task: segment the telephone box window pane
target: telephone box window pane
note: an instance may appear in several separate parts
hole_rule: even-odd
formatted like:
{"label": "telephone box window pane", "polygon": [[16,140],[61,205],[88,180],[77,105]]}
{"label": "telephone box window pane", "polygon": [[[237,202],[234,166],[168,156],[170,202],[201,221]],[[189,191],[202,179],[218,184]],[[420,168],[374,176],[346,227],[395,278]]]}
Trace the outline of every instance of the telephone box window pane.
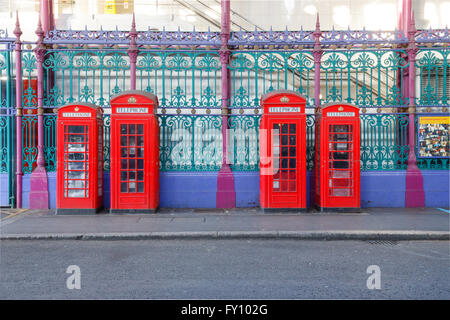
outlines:
{"label": "telephone box window pane", "polygon": [[137,148],[137,157],[143,157],[143,148]]}
{"label": "telephone box window pane", "polygon": [[144,180],[144,172],[142,171],[137,171],[137,180],[141,180],[140,181]]}
{"label": "telephone box window pane", "polygon": [[284,134],[288,133],[288,124],[282,124],[281,129],[282,134]]}
{"label": "telephone box window pane", "polygon": [[296,136],[294,135],[290,135],[289,138],[289,144],[292,145],[296,145]]}
{"label": "telephone box window pane", "polygon": [[273,187],[274,191],[279,191],[280,184],[279,181],[273,181]]}
{"label": "telephone box window pane", "polygon": [[64,178],[75,179],[85,179],[86,175],[85,176],[85,171],[69,171],[67,172],[66,173],[66,177]]}
{"label": "telephone box window pane", "polygon": [[127,160],[125,159],[121,159],[121,169],[127,169]]}
{"label": "telephone box window pane", "polygon": [[336,132],[349,132],[349,125],[333,125],[333,131]]}
{"label": "telephone box window pane", "polygon": [[288,155],[288,147],[282,147],[282,149],[281,156],[283,157],[287,157]]}
{"label": "telephone box window pane", "polygon": [[121,156],[122,158],[127,157],[127,148],[121,148]]}
{"label": "telephone box window pane", "polygon": [[135,126],[134,124],[130,124],[129,127],[129,132],[127,133],[131,134],[135,134]]}
{"label": "telephone box window pane", "polygon": [[134,182],[129,182],[128,188],[129,186],[129,192],[132,193],[136,192],[136,183]]}
{"label": "telephone box window pane", "polygon": [[125,182],[123,182],[120,184],[121,188],[121,192],[125,192],[123,193],[127,192],[127,183]]}
{"label": "telephone box window pane", "polygon": [[291,157],[295,157],[296,155],[296,148],[294,147],[290,147],[289,150],[289,156]]}
{"label": "telephone box window pane", "polygon": [[333,160],[349,160],[349,157],[350,153],[346,152],[334,152],[332,157]]}
{"label": "telephone box window pane", "polygon": [[136,167],[136,161],[133,159],[129,159],[128,161],[129,169],[135,169]]}
{"label": "telephone box window pane", "polygon": [[85,191],[83,190],[68,190],[68,198],[85,198]]}
{"label": "telephone box window pane", "polygon": [[279,124],[273,124],[273,129],[275,130],[279,130],[280,126],[279,128]]}
{"label": "telephone box window pane", "polygon": [[129,146],[134,146],[136,145],[135,138],[136,140],[135,136],[129,136]]}
{"label": "telephone box window pane", "polygon": [[290,124],[289,127],[289,133],[291,134],[295,134],[296,132],[296,125],[294,124]]}
{"label": "telephone box window pane", "polygon": [[143,169],[144,167],[144,160],[142,159],[138,159],[137,162],[137,169]]}
{"label": "telephone box window pane", "polygon": [[137,192],[141,192],[140,193],[144,192],[144,183],[142,182],[138,182],[137,185]]}
{"label": "telephone box window pane", "polygon": [[68,138],[68,142],[71,143],[84,143],[85,141],[85,135],[69,135]]}
{"label": "telephone box window pane", "polygon": [[125,124],[121,124],[120,127],[120,133],[122,134],[126,134],[127,132],[127,125]]}
{"label": "telephone box window pane", "polygon": [[68,133],[71,134],[84,134],[85,132],[85,126],[81,125],[76,125],[78,126],[72,125],[70,125],[68,129]]}
{"label": "telephone box window pane", "polygon": [[131,146],[128,150],[128,156],[134,158],[136,155],[136,148],[132,147]]}
{"label": "telephone box window pane", "polygon": [[347,161],[333,161],[333,168],[336,169],[348,169],[349,167],[349,162]]}
{"label": "telephone box window pane", "polygon": [[144,145],[144,141],[143,136],[137,136],[137,146],[143,147],[142,146]]}
{"label": "telephone box window pane", "polygon": [[127,179],[127,175],[128,177],[127,171],[121,171],[121,181],[126,181]]}
{"label": "telephone box window pane", "polygon": [[296,168],[296,159],[289,159],[289,168]]}
{"label": "telephone box window pane", "polygon": [[281,138],[282,145],[288,145],[288,136],[286,135],[281,136],[282,140]]}
{"label": "telephone box window pane", "polygon": [[136,172],[134,171],[130,171],[129,174],[129,180],[135,180],[136,178]]}
{"label": "telephone box window pane", "polygon": [[281,168],[288,168],[288,159],[281,159]]}
{"label": "telephone box window pane", "polygon": [[142,124],[138,124],[137,127],[137,133],[139,134],[143,134],[143,125]]}
{"label": "telephone box window pane", "polygon": [[121,136],[120,139],[120,145],[122,146],[126,146],[127,144],[127,137],[125,136]]}

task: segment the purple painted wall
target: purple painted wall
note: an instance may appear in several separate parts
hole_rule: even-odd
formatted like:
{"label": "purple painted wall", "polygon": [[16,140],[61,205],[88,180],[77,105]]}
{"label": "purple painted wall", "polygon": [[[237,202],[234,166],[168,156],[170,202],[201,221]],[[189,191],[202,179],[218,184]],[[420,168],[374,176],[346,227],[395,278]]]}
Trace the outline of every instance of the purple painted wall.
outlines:
{"label": "purple painted wall", "polygon": [[[160,207],[185,208],[216,208],[217,172],[160,172]],[[406,171],[369,171],[361,173],[361,207],[405,207]],[[436,207],[449,208],[449,182],[450,176],[448,171],[442,170],[423,170],[422,174],[424,179],[425,199],[425,207]],[[245,172],[235,171],[234,173],[237,207],[259,207],[259,172]],[[50,208],[56,208],[56,172],[48,172],[49,204]],[[30,175],[23,175],[23,208],[29,208]],[[110,179],[109,172],[104,172],[104,206],[108,208],[110,201]],[[0,174],[0,182],[2,186],[7,186],[7,174]],[[7,200],[8,192],[2,188],[0,194],[2,203]],[[307,191],[309,195],[310,172],[307,174]],[[309,196],[306,201],[309,207]]]}
{"label": "purple painted wall", "polygon": [[9,206],[9,200],[8,202],[9,194],[9,178],[7,173],[3,173],[5,174],[0,174],[0,206]]}
{"label": "purple painted wall", "polygon": [[424,188],[425,192],[425,207],[434,207],[449,208],[449,202],[450,190],[449,185],[450,175],[449,171],[445,170],[423,170],[422,172]]}

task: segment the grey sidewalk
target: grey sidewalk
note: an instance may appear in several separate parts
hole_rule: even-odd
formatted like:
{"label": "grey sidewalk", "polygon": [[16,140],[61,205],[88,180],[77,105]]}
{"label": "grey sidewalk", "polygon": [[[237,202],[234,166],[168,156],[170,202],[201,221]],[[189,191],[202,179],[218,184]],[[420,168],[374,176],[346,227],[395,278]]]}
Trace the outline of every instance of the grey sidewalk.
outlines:
{"label": "grey sidewalk", "polygon": [[350,239],[373,240],[449,240],[449,213],[435,208],[417,209],[376,208],[374,209],[363,209],[361,213],[330,213],[324,214],[316,212],[297,214],[264,214],[258,209],[236,209],[228,210],[200,209],[194,210],[164,209],[155,214],[125,214],[69,215],[55,215],[54,210],[29,210],[2,219],[0,223],[0,239],[66,239],[101,240],[128,239],[213,238],[284,238],[318,240],[343,240]]}

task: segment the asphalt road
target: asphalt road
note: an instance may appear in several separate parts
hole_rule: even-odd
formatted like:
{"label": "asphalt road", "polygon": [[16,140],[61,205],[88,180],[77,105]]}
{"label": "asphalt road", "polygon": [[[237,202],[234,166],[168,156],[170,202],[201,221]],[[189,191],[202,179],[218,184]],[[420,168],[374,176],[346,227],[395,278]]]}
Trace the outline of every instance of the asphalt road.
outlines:
{"label": "asphalt road", "polygon": [[[348,241],[241,240],[127,241],[11,241],[0,242],[0,299],[450,299],[449,241],[376,242]],[[367,268],[372,265],[378,265],[380,273],[379,283],[382,289],[367,289],[367,279],[377,274],[367,273]],[[72,281],[76,273],[65,273],[71,264],[79,267],[81,289],[68,289],[66,283],[69,276]],[[74,285],[79,282],[68,281]]]}

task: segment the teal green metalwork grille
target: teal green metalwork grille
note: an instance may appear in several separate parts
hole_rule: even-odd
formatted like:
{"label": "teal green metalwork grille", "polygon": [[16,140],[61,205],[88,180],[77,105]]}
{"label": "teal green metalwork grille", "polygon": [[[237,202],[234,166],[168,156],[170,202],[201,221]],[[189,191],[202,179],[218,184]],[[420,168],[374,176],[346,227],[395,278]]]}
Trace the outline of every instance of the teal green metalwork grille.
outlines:
{"label": "teal green metalwork grille", "polygon": [[259,170],[259,129],[261,116],[243,115],[231,116],[228,120],[228,128],[229,132],[228,143],[228,161],[234,171],[255,171]]}
{"label": "teal green metalwork grille", "polygon": [[313,86],[314,84],[314,61],[311,52],[245,52],[233,52],[230,57],[230,62],[229,66],[231,82],[231,99],[228,105],[232,108],[254,108],[259,107],[261,96],[274,90],[284,89],[296,91],[308,98],[308,105],[313,105],[313,99],[309,98],[314,96]]}
{"label": "teal green metalwork grille", "polygon": [[417,54],[415,62],[416,68],[416,73],[418,76],[420,84],[420,90],[417,94],[416,101],[416,105],[432,106],[437,105],[448,106],[450,94],[450,49],[429,49],[427,50],[420,50]]}
{"label": "teal green metalwork grille", "polygon": [[160,137],[160,171],[216,171],[221,168],[222,160],[222,136],[221,132],[222,120],[220,116],[213,116],[167,115],[159,115]]}
{"label": "teal green metalwork grille", "polygon": [[48,107],[52,106],[55,107],[70,103],[77,101],[93,103],[103,107],[108,107],[109,103],[110,97],[123,91],[128,87],[130,74],[129,73],[129,58],[126,51],[118,50],[49,50],[45,56],[44,68],[45,72],[44,87],[44,105]]}
{"label": "teal green metalwork grille", "polygon": [[104,170],[106,171],[110,171],[110,115],[104,115],[103,118],[103,137],[104,141],[103,143],[104,163]]}
{"label": "teal green metalwork grille", "polygon": [[44,151],[46,163],[46,170],[49,172],[56,171],[56,139],[57,139],[56,135],[57,115],[55,114],[51,114],[47,115],[44,115]]}
{"label": "teal green metalwork grille", "polygon": [[409,149],[407,142],[408,115],[404,114],[364,114],[360,116],[361,124],[361,171],[374,170],[397,170],[406,169],[408,157]]}
{"label": "teal green metalwork grille", "polygon": [[37,125],[38,115],[23,115],[22,120],[22,159],[23,173],[29,174],[36,167],[36,163],[38,150],[37,145],[38,144],[37,137]]}
{"label": "teal green metalwork grille", "polygon": [[405,58],[406,52],[402,50],[380,50],[370,51],[328,51],[323,54],[321,62],[321,66],[322,78],[325,85],[321,91],[321,103],[342,102],[350,103],[360,106],[396,106],[408,104],[408,99],[402,96],[403,88],[408,85],[403,82],[403,75],[408,68],[408,64]]}
{"label": "teal green metalwork grille", "polygon": [[144,51],[139,53],[136,66],[137,72],[137,88],[144,91],[155,93],[158,97],[161,108],[169,107],[176,108],[221,108],[221,68],[220,57],[217,52],[188,52]]}

